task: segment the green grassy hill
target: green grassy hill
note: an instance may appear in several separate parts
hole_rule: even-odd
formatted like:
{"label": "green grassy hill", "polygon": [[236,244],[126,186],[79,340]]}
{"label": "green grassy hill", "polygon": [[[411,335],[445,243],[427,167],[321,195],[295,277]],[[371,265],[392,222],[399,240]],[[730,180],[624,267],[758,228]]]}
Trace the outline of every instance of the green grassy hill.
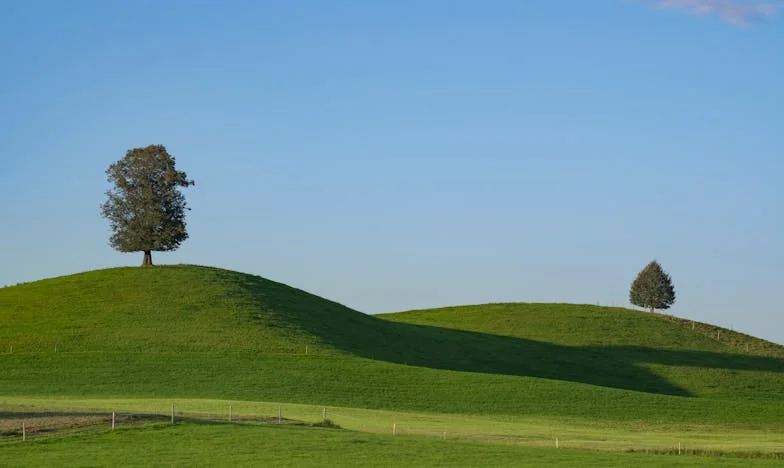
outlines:
{"label": "green grassy hill", "polygon": [[661,349],[745,353],[784,357],[784,346],[719,327],[683,319],[664,314],[653,314],[623,308],[586,305],[547,303],[501,303],[470,306],[449,307],[376,315],[378,317],[399,322],[423,324],[541,341],[570,346],[642,346]]}
{"label": "green grassy hill", "polygon": [[0,395],[19,396],[207,398],[306,403],[381,409],[507,415],[534,415],[604,419],[773,424],[784,418],[784,365],[780,346],[749,338],[729,344],[713,339],[699,328],[661,316],[621,309],[557,304],[500,304],[370,316],[288,286],[251,275],[206,267],[170,266],[147,269],[125,268],[95,271],[0,289]]}
{"label": "green grassy hill", "polygon": [[[287,286],[258,277],[214,268],[190,266],[165,266],[153,268],[122,268],[94,271],[0,289],[0,346],[12,345],[19,351],[51,351],[57,345],[60,351],[70,352],[125,351],[142,352],[249,351],[269,353],[285,353],[304,352],[306,345],[319,345],[319,328],[335,322],[350,326],[355,321],[368,321],[367,317],[340,305]],[[332,350],[332,346],[320,344],[322,351]]]}
{"label": "green grassy hill", "polygon": [[618,308],[568,304],[537,304],[515,303],[452,307],[379,315],[384,319],[401,323],[463,331],[516,340],[520,352],[514,358],[527,367],[529,375],[580,381],[614,387],[685,396],[717,396],[784,401],[784,346],[722,328],[664,315]]}

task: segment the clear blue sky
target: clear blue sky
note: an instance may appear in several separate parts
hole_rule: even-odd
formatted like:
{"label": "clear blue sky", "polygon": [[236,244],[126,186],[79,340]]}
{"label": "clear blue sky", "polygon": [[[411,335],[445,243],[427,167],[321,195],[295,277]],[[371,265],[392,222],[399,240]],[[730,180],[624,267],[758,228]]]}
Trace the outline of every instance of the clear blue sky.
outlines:
{"label": "clear blue sky", "polygon": [[108,247],[109,225],[98,215],[107,185],[104,169],[134,147],[163,143],[197,184],[188,190],[190,239],[176,252],[154,254],[154,262],[212,265],[265,276],[315,293],[368,313],[492,301],[555,301],[628,306],[628,287],[638,271],[655,258],[672,274],[678,295],[674,315],[721,324],[784,344],[784,313],[779,295],[784,277],[784,17],[781,1],[652,0],[494,1],[95,1],[18,1],[3,1],[0,16],[0,286],[110,266],[140,264],[142,254],[120,254]]}

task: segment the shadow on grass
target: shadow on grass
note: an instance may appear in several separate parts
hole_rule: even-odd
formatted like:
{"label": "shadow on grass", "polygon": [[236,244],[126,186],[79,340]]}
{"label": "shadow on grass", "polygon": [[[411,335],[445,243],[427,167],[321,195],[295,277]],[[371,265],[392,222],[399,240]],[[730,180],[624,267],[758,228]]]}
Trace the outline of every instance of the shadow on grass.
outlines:
{"label": "shadow on grass", "polygon": [[353,355],[395,363],[449,370],[537,377],[668,395],[691,396],[690,392],[648,370],[643,364],[659,364],[721,369],[763,371],[784,373],[784,360],[778,358],[709,352],[669,350],[628,346],[603,347],[599,346],[566,346],[526,339],[422,325],[393,322],[366,315],[298,289],[255,276],[244,275],[240,287],[247,290],[253,298],[257,312],[255,319],[263,319],[265,324],[297,329],[316,337],[324,344]]}

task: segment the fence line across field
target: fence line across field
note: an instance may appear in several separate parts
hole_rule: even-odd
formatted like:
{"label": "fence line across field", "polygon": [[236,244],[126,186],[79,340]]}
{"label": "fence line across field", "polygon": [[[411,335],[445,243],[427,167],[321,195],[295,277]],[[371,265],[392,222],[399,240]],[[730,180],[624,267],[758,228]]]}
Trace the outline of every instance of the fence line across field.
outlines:
{"label": "fence line across field", "polygon": [[[81,408],[77,410],[10,411],[5,413],[6,419],[0,421],[0,443],[17,440],[26,441],[32,439],[70,433],[104,429],[113,431],[119,428],[137,426],[141,424],[153,422],[175,424],[179,421],[196,420],[241,424],[258,423],[275,423],[279,424],[298,423],[303,421],[285,420],[283,408],[279,406],[276,416],[260,416],[256,414],[239,414],[234,409],[234,405],[228,403],[226,413],[204,408],[181,411],[173,401],[168,411],[155,410],[117,411],[107,411],[103,409],[89,409]],[[326,406],[321,411],[322,423],[326,418]]]}
{"label": "fence line across field", "polygon": [[[485,441],[494,443],[560,448],[576,448],[618,451],[659,452],[665,451],[680,454],[698,451],[732,451],[733,447],[719,448],[676,440],[666,443],[620,437],[615,440],[575,436],[567,437],[546,433],[526,434],[468,432],[451,430],[443,424],[430,424],[390,419],[384,431],[384,423],[343,413],[340,408],[322,407],[320,411],[314,409],[312,416],[307,420],[285,418],[285,405],[277,406],[277,414],[260,415],[258,410],[242,413],[242,406],[235,402],[227,403],[224,411],[219,411],[213,406],[199,408],[198,405],[184,404],[184,409],[173,400],[168,411],[162,408],[137,411],[107,411],[103,409],[89,409],[31,412],[27,411],[17,411],[20,416],[0,421],[0,441],[5,443],[17,441],[25,442],[45,437],[54,437],[82,431],[113,431],[117,429],[152,423],[176,424],[181,421],[198,420],[238,424],[311,424],[328,423],[327,414],[331,419],[330,424],[339,425],[343,422],[368,423],[364,426],[373,429],[366,432],[381,434],[386,433],[392,436],[421,436],[447,440]],[[784,456],[783,446],[762,445],[744,445],[739,452],[762,451]],[[6,416],[15,414],[15,412],[5,412]],[[295,413],[302,414],[302,408]]]}

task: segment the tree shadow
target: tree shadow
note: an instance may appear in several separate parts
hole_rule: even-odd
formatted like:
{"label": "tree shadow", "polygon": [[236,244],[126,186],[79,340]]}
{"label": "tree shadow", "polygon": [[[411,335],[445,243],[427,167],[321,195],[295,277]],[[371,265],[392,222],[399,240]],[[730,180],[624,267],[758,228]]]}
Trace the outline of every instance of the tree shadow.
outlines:
{"label": "tree shadow", "polygon": [[536,377],[653,393],[693,397],[692,393],[648,369],[647,364],[733,370],[745,370],[784,373],[784,360],[772,357],[741,355],[701,351],[671,350],[630,346],[566,346],[533,340],[423,325],[386,322],[374,339],[357,341],[345,335],[331,334],[321,337],[326,343],[359,356],[396,363],[451,370]]}

